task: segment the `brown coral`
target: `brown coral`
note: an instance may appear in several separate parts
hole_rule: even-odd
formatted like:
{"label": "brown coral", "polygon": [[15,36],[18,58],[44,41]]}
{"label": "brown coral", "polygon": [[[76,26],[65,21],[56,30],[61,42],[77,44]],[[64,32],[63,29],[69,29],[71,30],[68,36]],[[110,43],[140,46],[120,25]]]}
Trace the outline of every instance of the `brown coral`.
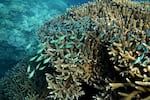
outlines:
{"label": "brown coral", "polygon": [[[147,6],[143,6],[143,4],[133,2],[126,0],[127,1],[119,0],[115,1],[107,0],[95,0],[97,1],[85,4],[80,7],[76,7],[69,9],[67,13],[57,18],[47,22],[41,28],[38,34],[45,46],[46,47],[42,53],[45,58],[48,59],[47,64],[52,64],[54,67],[56,72],[52,75],[47,73],[46,77],[48,84],[48,88],[52,90],[50,93],[50,97],[60,99],[70,99],[69,97],[78,99],[85,92],[83,84],[86,83],[86,85],[91,86],[101,92],[97,97],[102,98],[109,99],[113,96],[107,92],[111,90],[109,88],[108,83],[114,90],[119,91],[118,88],[122,91],[127,88],[129,96],[127,96],[125,92],[118,92],[121,96],[126,97],[126,99],[138,98],[142,98],[148,96],[149,90],[149,58],[150,38],[149,34],[150,20],[150,13]],[[119,75],[117,76],[113,75],[113,67]],[[70,94],[69,92],[72,92],[77,95]],[[77,90],[73,92],[75,86]],[[74,88],[70,87],[73,83]],[[132,87],[132,89],[128,90],[129,87]],[[113,77],[119,78],[120,79],[111,78]],[[105,92],[103,97],[102,94],[103,92]],[[109,59],[108,53],[111,57]],[[144,92],[147,95],[143,95]],[[112,63],[108,60],[110,59]],[[104,85],[102,88],[102,83]],[[107,72],[107,74],[103,74]]]}
{"label": "brown coral", "polygon": [[[97,0],[94,2],[90,2],[79,7],[70,8],[67,13],[55,19],[50,20],[43,25],[38,33],[39,36],[45,47],[38,50],[37,55],[33,57],[29,60],[31,62],[24,62],[23,69],[16,68],[13,70],[18,72],[17,74],[10,72],[4,80],[7,83],[4,83],[5,91],[12,90],[9,94],[4,94],[12,97],[15,93],[14,99],[41,99],[46,97],[46,99],[70,100],[77,99],[85,100],[86,95],[88,99],[92,99],[92,97],[97,100],[101,99],[108,100],[124,98],[127,100],[136,99],[149,99],[150,87],[150,33],[149,35],[150,27],[150,20],[149,3],[142,3],[142,4],[129,1],[130,0]],[[43,73],[45,73],[49,91],[45,89],[46,84],[45,86],[44,82],[39,85],[38,83],[43,79]],[[12,89],[12,86],[16,86],[18,88]],[[47,97],[47,92],[50,94]],[[33,78],[32,80],[28,79],[28,78]],[[5,80],[7,80],[11,83],[9,83]],[[36,90],[39,93],[35,93]],[[18,65],[20,68],[21,64]],[[27,73],[29,76],[27,77]],[[41,90],[41,88],[45,88]]]}

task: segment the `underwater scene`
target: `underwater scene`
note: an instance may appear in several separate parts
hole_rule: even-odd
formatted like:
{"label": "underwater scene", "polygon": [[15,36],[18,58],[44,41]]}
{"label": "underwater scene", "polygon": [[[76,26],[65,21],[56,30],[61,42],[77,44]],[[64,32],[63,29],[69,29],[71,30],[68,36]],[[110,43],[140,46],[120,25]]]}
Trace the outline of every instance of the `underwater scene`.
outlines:
{"label": "underwater scene", "polygon": [[0,100],[150,100],[150,0],[0,0]]}

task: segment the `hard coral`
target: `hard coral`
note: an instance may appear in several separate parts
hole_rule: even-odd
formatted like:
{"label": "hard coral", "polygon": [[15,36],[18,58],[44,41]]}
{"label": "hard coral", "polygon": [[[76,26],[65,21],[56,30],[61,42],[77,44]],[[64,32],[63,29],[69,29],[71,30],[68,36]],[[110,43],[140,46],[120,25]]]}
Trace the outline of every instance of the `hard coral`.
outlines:
{"label": "hard coral", "polygon": [[[90,29],[90,27],[88,24],[86,25],[87,20],[88,22],[92,21],[91,18],[87,17],[80,19],[80,21],[75,21],[74,19],[67,15],[66,18],[62,19],[61,18],[61,22],[57,22],[56,27],[52,27],[54,32],[56,28],[56,33],[50,32],[48,37],[49,39],[43,43],[45,43],[45,45],[46,49],[42,53],[46,58],[49,57],[51,58],[51,61],[56,70],[57,73],[52,77],[52,75],[48,74],[46,74],[48,84],[48,88],[53,90],[56,93],[52,92],[51,97],[60,99],[74,99],[74,98],[78,99],[79,97],[80,96],[84,94],[84,92],[82,89],[82,83],[84,82],[89,85],[94,87],[95,88],[100,88],[96,85],[99,84],[101,79],[100,75],[102,74],[100,71],[103,66],[104,66],[101,62],[102,55],[103,55],[101,51],[103,47],[101,43],[99,38],[97,38],[97,34],[94,33],[94,29]],[[50,26],[44,26],[51,28],[51,24],[47,24],[50,25]],[[73,27],[77,27],[74,29],[69,29]],[[69,22],[71,20],[74,22]],[[77,28],[79,30],[74,30]],[[76,91],[73,89],[77,89]]]}
{"label": "hard coral", "polygon": [[[30,79],[26,76],[28,76],[28,74],[26,70],[28,66],[29,63],[31,63],[27,60],[30,58],[25,58],[14,67],[6,73],[6,74],[0,81],[0,94],[1,92],[0,99],[3,100],[43,100],[47,94],[46,92],[48,91],[46,88],[46,81],[44,81],[42,81],[42,74],[41,71],[39,76],[37,72],[35,76],[33,79]],[[44,82],[45,82],[45,86],[44,83]]]}
{"label": "hard coral", "polygon": [[[117,5],[121,7],[121,9],[115,10],[120,13],[122,17],[121,18],[120,20],[118,19],[119,22],[117,26],[120,27],[122,27],[121,32],[119,37],[114,40],[110,40],[110,44],[111,43],[108,48],[109,52],[109,54],[113,57],[109,58],[113,61],[114,67],[120,74],[121,77],[125,79],[126,80],[122,82],[122,84],[118,85],[118,83],[112,83],[109,85],[111,85],[113,89],[117,89],[117,88],[126,86],[126,88],[130,90],[126,93],[119,92],[120,95],[125,96],[125,99],[127,100],[135,98],[143,98],[149,96],[150,91],[149,84],[150,81],[149,80],[150,74],[148,70],[149,70],[150,58],[149,45],[150,47],[150,37],[148,31],[146,31],[150,29],[150,12],[143,8],[141,8],[138,6],[132,8],[126,7],[128,6],[126,3],[124,4]],[[132,87],[132,90],[131,88],[129,89],[129,87]],[[128,12],[128,13],[126,12],[127,10]],[[142,9],[142,13],[141,11]]]}
{"label": "hard coral", "polygon": [[[97,95],[93,98],[101,99],[99,98],[108,99],[115,99],[118,97],[125,97],[125,99],[129,100],[133,98],[139,99],[147,97],[148,99],[150,90],[149,86],[150,64],[150,51],[150,34],[148,33],[150,29],[150,13],[147,8],[147,6],[139,6],[143,4],[136,3],[126,0],[126,2],[119,0],[96,0],[95,2],[91,2],[83,5],[77,8],[76,7],[69,9],[67,13],[63,15],[44,24],[38,34],[42,41],[45,45],[45,49],[43,50],[41,54],[46,60],[46,64],[52,64],[56,71],[52,73],[46,73],[46,78],[48,85],[48,89],[51,90],[49,98],[59,99],[61,100],[78,99],[82,98],[82,95],[87,95],[86,86],[91,87],[97,92],[90,96]],[[124,90],[128,90],[127,94]],[[119,93],[117,95],[115,91]]]}

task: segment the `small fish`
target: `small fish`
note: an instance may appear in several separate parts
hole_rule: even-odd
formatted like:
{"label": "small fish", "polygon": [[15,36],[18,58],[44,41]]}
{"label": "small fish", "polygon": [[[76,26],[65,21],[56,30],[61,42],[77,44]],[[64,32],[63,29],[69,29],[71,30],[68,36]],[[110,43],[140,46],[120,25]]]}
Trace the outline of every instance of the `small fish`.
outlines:
{"label": "small fish", "polygon": [[73,47],[71,46],[73,45],[68,44],[64,47],[69,48]]}
{"label": "small fish", "polygon": [[41,48],[43,45],[43,43],[39,43],[37,47]]}
{"label": "small fish", "polygon": [[31,70],[31,66],[29,65],[28,65],[27,70],[28,74]]}
{"label": "small fish", "polygon": [[49,58],[45,59],[43,63],[45,64],[49,62],[51,60],[50,56]]}
{"label": "small fish", "polygon": [[148,50],[150,50],[150,46],[148,44],[142,43]]}
{"label": "small fish", "polygon": [[37,54],[40,54],[44,49],[44,47],[40,49],[37,51]]}
{"label": "small fish", "polygon": [[39,69],[40,65],[42,64],[40,63],[36,66],[36,70]]}
{"label": "small fish", "polygon": [[40,67],[39,70],[42,70],[46,68],[46,66],[42,66],[44,67]]}
{"label": "small fish", "polygon": [[134,64],[136,64],[140,62],[141,60],[141,58],[139,57],[135,60]]}
{"label": "small fish", "polygon": [[145,54],[144,53],[140,56],[140,60],[142,60],[144,58]]}
{"label": "small fish", "polygon": [[78,40],[81,41],[86,37],[84,35]]}
{"label": "small fish", "polygon": [[53,40],[49,42],[51,43],[54,44],[52,43],[57,43],[59,41],[57,40]]}
{"label": "small fish", "polygon": [[30,79],[34,76],[35,70],[34,70],[30,73],[29,74],[28,78]]}
{"label": "small fish", "polygon": [[36,62],[38,62],[42,60],[43,59],[43,55],[40,55],[36,60]]}
{"label": "small fish", "polygon": [[69,58],[71,55],[72,54],[67,54],[63,57],[65,58]]}
{"label": "small fish", "polygon": [[83,44],[81,43],[80,43],[76,45],[76,48],[78,48]]}
{"label": "small fish", "polygon": [[99,34],[100,39],[101,38],[103,38],[105,34],[102,32]]}
{"label": "small fish", "polygon": [[59,41],[64,40],[67,35],[62,35],[64,36],[59,37]]}
{"label": "small fish", "polygon": [[73,58],[73,63],[75,63],[79,61],[78,57],[77,56],[74,60]]}
{"label": "small fish", "polygon": [[33,44],[28,44],[25,49],[27,49],[28,50],[31,46]]}
{"label": "small fish", "polygon": [[71,48],[73,46],[73,42],[71,42],[67,43],[68,44],[64,47],[68,48]]}
{"label": "small fish", "polygon": [[104,29],[100,31],[99,37],[102,38],[103,38],[104,34],[105,36],[106,30],[105,31]]}
{"label": "small fish", "polygon": [[148,38],[149,37],[150,39],[150,30],[146,30],[146,34]]}
{"label": "small fish", "polygon": [[59,49],[62,49],[64,45],[63,43],[62,45],[58,46]]}
{"label": "small fish", "polygon": [[77,35],[74,35],[69,38],[72,39],[72,40],[77,38]]}
{"label": "small fish", "polygon": [[148,53],[149,52],[148,48],[144,46],[144,53]]}
{"label": "small fish", "polygon": [[141,50],[143,47],[142,43],[141,45],[140,43],[137,48],[137,50]]}
{"label": "small fish", "polygon": [[31,58],[30,59],[29,61],[34,61],[38,56],[37,55]]}
{"label": "small fish", "polygon": [[145,62],[144,60],[142,64],[145,65],[146,65],[146,64],[148,60],[145,60]]}

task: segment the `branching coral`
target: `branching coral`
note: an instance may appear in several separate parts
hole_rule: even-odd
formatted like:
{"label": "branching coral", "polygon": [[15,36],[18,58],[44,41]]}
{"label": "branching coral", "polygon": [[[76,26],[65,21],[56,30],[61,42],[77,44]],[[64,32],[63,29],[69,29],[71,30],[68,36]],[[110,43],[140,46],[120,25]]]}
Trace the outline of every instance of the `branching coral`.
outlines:
{"label": "branching coral", "polygon": [[[92,99],[117,100],[121,98],[128,100],[135,99],[143,99],[148,100],[150,96],[150,49],[150,12],[148,11],[149,3],[134,3],[128,0],[97,0],[94,2],[90,2],[79,7],[70,8],[67,13],[63,15],[49,21],[44,24],[40,29],[38,33],[43,45],[40,45],[36,55],[30,58],[28,61],[26,60],[16,66],[13,70],[8,73],[4,79],[0,81],[4,83],[2,85],[3,90],[1,92],[2,96],[8,96],[8,99],[15,100],[23,100],[21,99],[30,100],[54,99],[57,100],[74,100],[78,99],[83,100]],[[46,81],[43,77],[45,78],[44,73],[46,76]],[[46,85],[49,90],[45,89]],[[47,81],[47,85],[45,84]]]}
{"label": "branching coral", "polygon": [[27,79],[26,77],[26,73],[23,72],[26,72],[26,68],[23,68],[25,66],[22,64],[23,65],[19,64],[22,66],[22,69],[13,68],[12,71],[8,71],[6,74],[6,78],[5,76],[2,82],[3,88],[4,89],[2,89],[5,94],[3,94],[7,96],[4,96],[8,98],[6,99],[15,100],[19,100],[24,98],[24,94],[25,96],[27,92],[31,92],[31,93],[33,92],[32,89],[33,91],[32,86],[32,82]]}
{"label": "branching coral", "polygon": [[[127,100],[136,99],[149,99],[150,87],[149,89],[150,83],[150,33],[149,34],[150,26],[150,13],[147,6],[143,6],[143,4],[134,3],[130,1],[126,0],[125,1],[121,0],[113,1],[115,0],[97,0],[94,2],[90,2],[79,7],[70,8],[67,13],[63,15],[49,21],[44,24],[40,29],[38,34],[44,46],[43,45],[36,55],[29,59],[30,63],[26,62],[27,73],[21,70],[18,71],[23,75],[21,81],[15,81],[13,80],[17,80],[20,74],[14,74],[10,75],[13,76],[11,82],[12,85],[8,85],[6,90],[11,88],[11,86],[17,82],[17,92],[17,98],[32,99],[39,99],[40,97],[44,98],[46,95],[46,99],[67,100],[75,100],[77,99],[86,100],[85,97],[89,99],[93,98],[98,100],[101,99],[108,100],[124,98]],[[40,90],[42,86],[37,84],[43,77],[43,73],[45,73],[47,83],[47,87],[49,91],[45,89]],[[35,86],[41,87],[35,90],[39,92],[36,94],[33,88]],[[46,86],[43,81],[43,88]],[[30,88],[31,93],[28,93]],[[12,91],[11,97],[14,93]],[[22,93],[18,95],[21,91]],[[31,85],[28,84],[31,82]],[[48,91],[49,95],[47,96]],[[37,73],[39,74],[37,77]],[[33,85],[33,81],[35,84]]]}
{"label": "branching coral", "polygon": [[4,77],[0,80],[0,86],[1,90],[0,91],[1,95],[0,96],[1,100],[42,100],[47,96],[48,90],[46,88],[46,80],[45,82],[43,78],[42,80],[42,76],[44,77],[40,71],[40,76],[37,72],[35,75],[33,79],[29,79],[27,74],[27,68],[29,63],[32,64],[27,60],[30,58],[25,58],[15,66],[12,70],[8,71]]}
{"label": "branching coral", "polygon": [[50,97],[56,99],[63,99],[67,100],[70,99],[68,100],[78,99],[79,97],[80,96],[84,94],[84,91],[83,93],[81,86],[80,88],[81,83],[80,83],[76,80],[74,80],[72,79],[76,77],[69,75],[71,76],[69,76],[65,79],[64,80],[64,76],[60,76],[56,75],[58,76],[53,76],[50,74],[46,73],[46,79],[48,83],[48,88],[52,90],[50,93]]}
{"label": "branching coral", "polygon": [[[76,97],[76,99],[81,95],[85,94],[84,93],[81,87],[82,82],[86,82],[88,85],[92,85],[94,86],[100,82],[96,80],[101,80],[100,77],[100,69],[102,65],[99,61],[100,61],[101,52],[98,50],[101,50],[102,46],[102,45],[94,32],[93,32],[89,30],[88,32],[89,26],[83,23],[86,21],[84,20],[89,21],[92,19],[84,17],[86,18],[84,18],[80,20],[84,22],[80,24],[80,21],[75,21],[73,18],[74,23],[66,23],[70,25],[66,25],[58,26],[55,28],[60,28],[60,33],[58,30],[57,34],[49,33],[49,37],[50,39],[48,43],[46,40],[45,45],[46,49],[44,50],[42,54],[46,57],[52,58],[51,59],[51,61],[53,65],[56,69],[57,74],[55,75],[56,79],[54,79],[54,76],[49,79],[50,74],[46,74],[47,78],[48,86],[48,88],[52,89],[57,93],[53,93],[52,94],[56,95],[51,97],[58,98],[67,99]],[[78,31],[74,30],[70,31],[70,29],[67,31],[67,26],[74,27],[79,27],[75,25],[80,25],[79,29]],[[54,87],[54,83],[53,78],[56,82],[55,85],[58,85]],[[65,92],[65,95],[60,95],[56,94],[59,93],[64,94]],[[66,16],[69,20],[70,20],[70,16]],[[68,22],[66,21],[67,20],[62,20],[65,21],[60,23]],[[58,89],[63,90],[64,91],[57,91]],[[66,89],[65,89],[67,85],[67,91],[65,91]],[[66,29],[67,32],[63,32]],[[74,86],[72,89],[72,84]],[[77,89],[76,91],[73,89]],[[87,33],[84,32],[88,31],[87,32]],[[63,85],[66,84],[65,86]],[[63,88],[61,89],[58,88]]]}
{"label": "branching coral", "polygon": [[[134,98],[141,98],[148,96],[149,90],[149,59],[150,37],[149,33],[150,21],[150,13],[147,8],[149,7],[141,4],[129,1],[128,0],[124,1],[119,0],[115,1],[107,0],[97,0],[97,1],[82,5],[81,7],[69,9],[67,13],[61,16],[46,23],[42,26],[40,31],[39,36],[46,47],[42,53],[45,58],[49,59],[49,65],[51,61],[56,71],[54,75],[46,73],[46,77],[48,84],[48,88],[52,90],[50,94],[52,98],[65,99],[73,98],[75,97],[66,90],[66,86],[69,86],[68,89],[71,93],[72,92],[70,84],[72,84],[78,89],[74,94],[78,91],[80,93],[74,98],[78,99],[79,96],[83,95],[84,91],[82,85],[84,82],[88,85],[99,90],[101,86],[101,82],[104,82],[105,86],[106,87],[102,90],[106,92],[108,90],[107,83],[115,90],[116,89],[122,91],[124,90],[119,87],[132,87],[130,91],[129,96],[125,95],[127,93],[119,92],[120,96],[125,96],[127,100]],[[107,73],[105,77],[106,80],[104,81],[101,79],[106,71],[110,72],[111,66],[117,71],[119,75],[114,77],[118,78],[120,77],[123,79],[112,79]],[[107,50],[109,51],[108,54],[111,56],[110,59],[113,63],[106,64],[104,60],[108,58],[106,61],[109,62],[109,56],[107,54]],[[104,48],[107,48],[106,52],[101,53]],[[145,96],[141,93],[147,93],[147,95]],[[96,96],[101,98],[106,98],[106,96],[102,97]],[[103,55],[108,56],[108,57],[103,57]],[[106,79],[106,76],[110,77]]]}
{"label": "branching coral", "polygon": [[[134,7],[133,8],[132,10],[129,10],[129,8],[127,8],[130,14],[126,13],[128,14],[122,13],[123,8],[125,12],[125,10],[124,7],[128,5],[126,4],[122,4],[119,6],[123,7],[121,11],[121,9],[117,11],[120,13],[121,17],[122,15],[120,22],[122,23],[117,23],[118,27],[122,27],[122,32],[118,39],[114,40],[110,40],[111,44],[108,48],[108,50],[110,50],[109,54],[113,57],[109,58],[113,61],[114,67],[120,74],[125,80],[122,84],[120,83],[111,83],[112,88],[115,89],[117,88],[126,86],[126,88],[128,87],[132,87],[133,89],[129,88],[132,90],[128,90],[128,93],[125,93],[119,92],[120,95],[125,96],[125,99],[128,100],[135,98],[143,98],[147,96],[149,96],[150,89],[149,86],[149,67],[150,53],[149,55],[150,38],[148,30],[150,29],[150,12],[141,9],[142,11],[141,13],[139,6],[138,8]],[[129,95],[124,95],[127,94]]]}

